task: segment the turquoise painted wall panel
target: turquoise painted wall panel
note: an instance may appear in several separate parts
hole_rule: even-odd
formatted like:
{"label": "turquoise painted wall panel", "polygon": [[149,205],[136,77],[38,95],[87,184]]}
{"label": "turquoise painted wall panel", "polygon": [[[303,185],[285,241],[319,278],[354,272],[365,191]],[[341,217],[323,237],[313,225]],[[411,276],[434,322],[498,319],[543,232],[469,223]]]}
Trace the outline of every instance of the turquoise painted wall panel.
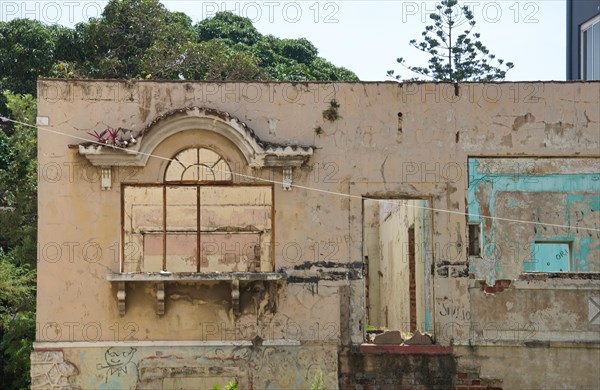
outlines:
{"label": "turquoise painted wall panel", "polygon": [[524,263],[525,267],[525,271],[536,272],[566,272],[570,271],[570,252],[569,243],[535,242],[532,247],[533,261]]}
{"label": "turquoise painted wall panel", "polygon": [[[543,159],[529,158],[469,158],[468,210],[468,222],[481,222],[482,230],[482,258],[473,258],[470,263],[471,272],[492,282],[496,278],[513,278],[523,272],[600,272],[600,159],[548,158]],[[559,260],[547,261],[553,252],[555,257],[561,250],[569,252]]]}

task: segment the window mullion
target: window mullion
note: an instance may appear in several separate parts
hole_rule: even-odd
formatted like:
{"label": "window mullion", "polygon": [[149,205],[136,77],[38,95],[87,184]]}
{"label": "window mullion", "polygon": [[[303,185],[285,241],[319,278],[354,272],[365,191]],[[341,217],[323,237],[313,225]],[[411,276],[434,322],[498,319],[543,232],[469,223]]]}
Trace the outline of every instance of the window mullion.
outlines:
{"label": "window mullion", "polygon": [[197,272],[200,272],[201,268],[200,269],[201,261],[201,238],[200,234],[201,222],[201,207],[200,190],[200,186],[198,185],[196,186],[197,196],[197,217],[196,215],[197,221]]}
{"label": "window mullion", "polygon": [[167,229],[167,195],[166,197],[167,191],[167,186],[163,184],[163,247],[162,266],[162,270],[166,272],[166,255]]}

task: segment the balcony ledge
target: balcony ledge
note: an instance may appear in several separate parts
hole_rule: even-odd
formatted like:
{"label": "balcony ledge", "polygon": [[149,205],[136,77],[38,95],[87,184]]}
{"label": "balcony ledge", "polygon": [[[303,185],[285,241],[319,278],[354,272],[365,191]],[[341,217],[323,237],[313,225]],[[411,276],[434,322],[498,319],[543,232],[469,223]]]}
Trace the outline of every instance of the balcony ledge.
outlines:
{"label": "balcony ledge", "polygon": [[152,273],[111,273],[107,275],[107,281],[117,283],[117,297],[119,314],[124,317],[126,310],[126,284],[134,282],[150,282],[156,284],[157,314],[161,317],[165,312],[165,301],[166,295],[165,286],[165,282],[196,282],[219,281],[227,281],[231,283],[231,296],[233,311],[237,318],[240,314],[240,281],[265,281],[278,282],[285,279],[285,274],[272,272],[235,272],[227,273],[217,272],[183,273],[150,272]]}
{"label": "balcony ledge", "polygon": [[112,273],[107,275],[107,280],[113,282],[178,282],[201,281],[273,281],[285,279],[285,274],[273,272],[211,272],[189,273],[169,273],[151,272],[149,273]]}

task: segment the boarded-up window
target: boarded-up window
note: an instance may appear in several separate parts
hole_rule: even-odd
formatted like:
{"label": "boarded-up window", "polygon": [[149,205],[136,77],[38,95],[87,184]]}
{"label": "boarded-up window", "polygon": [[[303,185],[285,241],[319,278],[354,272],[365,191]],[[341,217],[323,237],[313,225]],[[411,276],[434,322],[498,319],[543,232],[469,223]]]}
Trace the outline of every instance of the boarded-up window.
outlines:
{"label": "boarded-up window", "polygon": [[163,190],[162,186],[147,186],[131,187],[124,187],[123,220],[123,234],[124,238],[123,251],[124,260],[123,267],[125,272],[141,272],[143,268],[146,272],[158,271],[162,268],[163,248]]}
{"label": "boarded-up window", "polygon": [[125,186],[123,196],[123,272],[157,272],[163,270],[174,272],[211,272],[258,271],[269,272],[273,270],[271,258],[272,244],[272,185],[234,185],[231,181],[232,175],[225,160],[213,151],[200,148],[193,148],[178,153],[165,172],[165,185],[145,185]]}

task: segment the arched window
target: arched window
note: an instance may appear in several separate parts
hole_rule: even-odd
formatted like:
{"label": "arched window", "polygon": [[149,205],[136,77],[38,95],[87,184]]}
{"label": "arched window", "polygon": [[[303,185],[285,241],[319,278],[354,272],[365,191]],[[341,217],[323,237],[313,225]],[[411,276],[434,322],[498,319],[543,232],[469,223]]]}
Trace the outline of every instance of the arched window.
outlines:
{"label": "arched window", "polygon": [[168,165],[165,174],[165,182],[182,183],[188,183],[214,181],[221,182],[232,181],[232,177],[231,170],[228,163],[220,155],[209,149],[198,147],[194,147],[182,151],[177,154]]}

